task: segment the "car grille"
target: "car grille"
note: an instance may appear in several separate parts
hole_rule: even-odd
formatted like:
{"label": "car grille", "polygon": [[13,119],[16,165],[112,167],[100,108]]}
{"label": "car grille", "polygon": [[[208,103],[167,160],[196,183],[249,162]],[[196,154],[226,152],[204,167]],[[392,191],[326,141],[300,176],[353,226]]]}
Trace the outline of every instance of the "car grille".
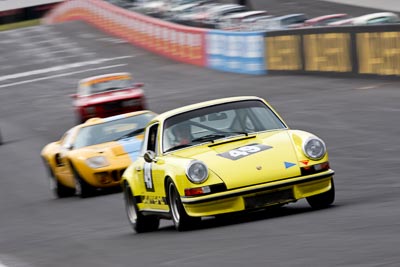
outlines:
{"label": "car grille", "polygon": [[248,209],[259,208],[274,204],[284,203],[289,202],[295,200],[292,189],[288,189],[286,190],[282,190],[273,192],[269,192],[258,194],[254,196],[246,197],[244,197],[245,204],[245,208]]}
{"label": "car grille", "polygon": [[122,109],[123,108],[122,103],[121,101],[116,101],[112,102],[104,103],[103,106],[104,110],[107,111],[118,109]]}
{"label": "car grille", "polygon": [[123,174],[126,169],[121,169],[119,170],[113,170],[111,173],[111,178],[115,181],[117,182],[121,180]]}

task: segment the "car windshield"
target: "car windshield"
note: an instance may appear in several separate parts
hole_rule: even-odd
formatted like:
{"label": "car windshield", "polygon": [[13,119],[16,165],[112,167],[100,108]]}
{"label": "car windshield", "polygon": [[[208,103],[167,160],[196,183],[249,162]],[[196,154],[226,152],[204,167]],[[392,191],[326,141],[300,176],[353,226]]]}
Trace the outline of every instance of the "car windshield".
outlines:
{"label": "car windshield", "polygon": [[143,133],[144,129],[147,124],[156,114],[149,112],[140,115],[127,117],[122,117],[118,119],[112,120],[107,120],[106,118],[104,123],[96,124],[81,128],[77,134],[73,146],[74,149],[78,149],[83,147],[109,142],[115,140],[119,140],[137,135]]}
{"label": "car windshield", "polygon": [[87,95],[105,92],[108,91],[122,89],[132,87],[133,83],[133,80],[131,76],[127,75],[120,75],[118,76],[114,76],[97,78],[80,84],[79,94],[82,95]]}
{"label": "car windshield", "polygon": [[166,152],[181,148],[190,146],[205,142],[214,142],[214,140],[242,134],[247,135],[252,133],[280,129],[286,129],[285,125],[270,108],[261,101],[257,100],[247,100],[245,101],[233,102],[212,106],[191,111],[174,116],[166,120],[164,124],[163,139],[163,151]]}

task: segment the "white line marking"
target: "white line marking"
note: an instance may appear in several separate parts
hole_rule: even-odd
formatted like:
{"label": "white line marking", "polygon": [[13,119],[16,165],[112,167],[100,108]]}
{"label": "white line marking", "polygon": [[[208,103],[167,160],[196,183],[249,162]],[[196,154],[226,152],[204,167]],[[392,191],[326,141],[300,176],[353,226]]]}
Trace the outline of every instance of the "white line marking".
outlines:
{"label": "white line marking", "polygon": [[4,76],[0,76],[0,81],[25,77],[35,75],[47,73],[52,72],[61,71],[66,69],[82,67],[88,65],[100,64],[101,63],[110,61],[115,60],[129,58],[134,57],[132,56],[122,56],[120,57],[110,58],[100,59],[89,61],[80,62],[63,65],[42,69],[31,71],[13,74]]}
{"label": "white line marking", "polygon": [[[87,72],[91,71],[98,70],[113,68],[118,67],[125,66],[128,64],[116,64],[118,65],[113,65],[96,68],[89,69],[78,71],[66,73],[55,75],[44,77],[33,79],[17,82],[6,84],[0,85],[0,88],[9,87],[22,84],[30,83],[43,80],[46,80],[59,77],[67,76],[80,73]],[[2,267],[1,264],[0,267]]]}

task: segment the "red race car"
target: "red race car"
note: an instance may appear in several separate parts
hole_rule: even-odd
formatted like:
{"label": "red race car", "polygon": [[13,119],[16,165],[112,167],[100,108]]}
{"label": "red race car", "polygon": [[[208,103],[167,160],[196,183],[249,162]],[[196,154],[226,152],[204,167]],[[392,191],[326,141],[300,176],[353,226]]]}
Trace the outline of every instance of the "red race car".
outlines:
{"label": "red race car", "polygon": [[143,91],[141,88],[144,84],[134,82],[131,74],[126,72],[114,73],[86,78],[79,81],[78,86],[77,93],[72,95],[74,108],[77,116],[77,122],[80,124],[90,118],[97,117],[101,117],[102,118],[125,113],[146,109],[145,99]]}

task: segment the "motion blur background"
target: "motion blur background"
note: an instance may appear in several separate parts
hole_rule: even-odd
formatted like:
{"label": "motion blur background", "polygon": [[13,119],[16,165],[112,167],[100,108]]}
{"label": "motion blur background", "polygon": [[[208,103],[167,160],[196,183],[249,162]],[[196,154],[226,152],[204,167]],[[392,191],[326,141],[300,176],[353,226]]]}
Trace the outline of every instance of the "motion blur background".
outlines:
{"label": "motion blur background", "polygon": [[[204,54],[203,62],[190,56],[195,46],[182,47],[179,54],[166,55],[175,51],[169,43],[154,42],[154,36],[136,29],[137,25],[148,27],[150,20],[157,27],[166,26],[165,22],[143,17],[113,3],[91,0],[89,7],[77,3],[74,11],[66,7],[63,12],[56,12],[60,1],[45,2],[4,0],[0,4],[2,26],[8,25],[0,34],[0,128],[3,144],[0,148],[0,267],[83,266],[319,266],[398,266],[400,241],[398,231],[400,224],[399,174],[400,170],[398,145],[400,108],[399,104],[400,46],[398,25],[347,26],[338,30],[298,29],[260,33],[260,42],[280,45],[262,47],[263,55],[273,55],[271,62],[258,61],[265,69],[256,75],[236,72],[236,68],[219,71],[218,66],[206,64],[209,58],[231,61],[237,58],[216,53]],[[256,95],[267,99],[277,110],[292,129],[301,129],[315,133],[326,142],[335,174],[337,197],[332,208],[314,212],[303,200],[273,212],[262,212],[232,217],[229,221],[206,220],[199,230],[177,233],[170,221],[163,221],[159,231],[141,235],[134,234],[127,221],[121,193],[85,198],[54,199],[48,187],[48,176],[39,156],[44,145],[59,139],[65,131],[76,124],[69,95],[76,92],[77,80],[90,76],[130,70],[136,81],[145,83],[144,90],[150,109],[159,113],[188,104],[227,96]],[[304,0],[247,0],[253,9],[264,9],[274,14],[306,13],[311,17],[333,13],[343,12],[356,16],[383,11],[400,12],[398,1],[346,1],[358,6],[343,5],[328,1]],[[344,61],[333,59],[343,57],[343,51],[351,51],[352,59],[343,72],[337,70]],[[229,32],[215,40],[229,41],[235,33]],[[36,26],[28,27],[14,24],[33,20]],[[310,46],[303,46],[308,35],[314,35]],[[40,4],[36,6],[15,6],[19,2]],[[195,29],[203,34],[216,34],[213,30]],[[354,40],[358,40],[363,53],[358,54]],[[131,24],[121,18],[132,17],[137,21]],[[99,7],[95,16],[87,16],[90,11]],[[307,59],[303,51],[316,52]],[[361,65],[357,59],[365,58]]]}

